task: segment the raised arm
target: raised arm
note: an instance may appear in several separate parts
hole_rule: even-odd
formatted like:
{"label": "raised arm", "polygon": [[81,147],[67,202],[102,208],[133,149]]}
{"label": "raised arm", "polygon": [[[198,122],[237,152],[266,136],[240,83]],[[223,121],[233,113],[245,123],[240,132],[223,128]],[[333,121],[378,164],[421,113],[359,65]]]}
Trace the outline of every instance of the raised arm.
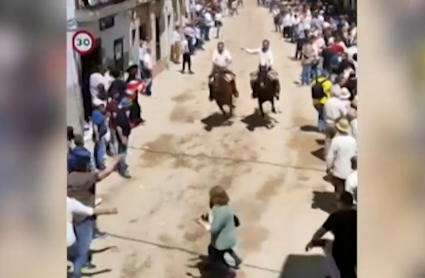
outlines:
{"label": "raised arm", "polygon": [[260,49],[258,48],[252,49],[248,48],[244,48],[245,51],[250,54],[256,54],[260,53]]}

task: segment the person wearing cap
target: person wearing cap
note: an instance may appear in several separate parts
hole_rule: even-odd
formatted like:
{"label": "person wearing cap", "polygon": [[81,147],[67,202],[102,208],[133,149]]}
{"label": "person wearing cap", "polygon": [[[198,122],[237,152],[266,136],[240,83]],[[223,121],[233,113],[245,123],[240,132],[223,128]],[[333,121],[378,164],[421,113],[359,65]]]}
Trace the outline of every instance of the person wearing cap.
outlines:
{"label": "person wearing cap", "polygon": [[67,157],[67,161],[68,173],[75,171],[75,166],[77,162],[77,160],[84,160],[91,166],[93,165],[92,161],[92,157],[91,153],[88,149],[84,147],[84,139],[82,135],[80,134],[73,134],[72,141],[73,141],[75,146],[72,149],[71,145],[68,150]]}
{"label": "person wearing cap", "polygon": [[126,163],[126,158],[128,146],[129,137],[131,133],[131,126],[129,117],[130,113],[129,109],[131,104],[128,98],[123,98],[119,105],[119,109],[114,120],[116,130],[116,134],[118,146],[118,152],[122,157],[118,164],[117,168],[118,172],[122,177],[127,178],[131,178],[131,177],[128,171],[128,166]]}
{"label": "person wearing cap", "polygon": [[352,171],[351,166],[351,158],[357,154],[357,142],[355,138],[350,135],[351,129],[349,121],[345,118],[341,118],[336,122],[335,126],[337,133],[331,141],[329,149],[326,155],[326,163],[327,173],[331,176],[332,180],[332,184],[334,185],[337,196],[339,196],[344,191],[345,185],[346,180]]}
{"label": "person wearing cap", "polygon": [[[67,180],[67,196],[75,199],[84,205],[94,209],[95,205],[96,183],[108,177],[114,170],[120,158],[119,156],[114,158],[114,162],[101,171],[91,171],[89,163],[90,159],[86,157],[77,159],[72,172],[68,173]],[[76,257],[74,261],[74,277],[79,278],[81,277],[81,270],[89,263],[90,247],[92,241],[94,237],[95,227],[95,219],[93,216],[85,215],[76,215],[73,220],[75,234],[77,239],[76,253]]]}
{"label": "person wearing cap", "polygon": [[92,112],[91,118],[93,126],[93,134],[94,148],[93,152],[95,165],[96,169],[101,170],[105,169],[106,142],[105,136],[108,132],[105,113],[106,111],[106,103],[98,99],[94,100],[94,109]]}

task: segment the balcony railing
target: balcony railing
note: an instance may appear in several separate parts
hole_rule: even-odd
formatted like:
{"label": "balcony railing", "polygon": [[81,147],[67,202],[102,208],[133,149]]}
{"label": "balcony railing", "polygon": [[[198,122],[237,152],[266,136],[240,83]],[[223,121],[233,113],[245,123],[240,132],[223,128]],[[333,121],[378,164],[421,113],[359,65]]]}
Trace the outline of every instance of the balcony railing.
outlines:
{"label": "balcony railing", "polygon": [[92,4],[87,0],[88,1],[79,0],[75,0],[75,4],[76,10],[95,10],[103,8],[109,6],[119,4],[125,2],[130,0],[117,0],[99,1],[99,0]]}
{"label": "balcony railing", "polygon": [[75,0],[76,8],[75,14],[77,22],[86,22],[95,21],[108,16],[121,12],[129,10],[133,8],[138,5],[138,0],[111,0],[107,2],[98,0],[96,4],[90,5],[86,3],[89,1],[83,0]]}

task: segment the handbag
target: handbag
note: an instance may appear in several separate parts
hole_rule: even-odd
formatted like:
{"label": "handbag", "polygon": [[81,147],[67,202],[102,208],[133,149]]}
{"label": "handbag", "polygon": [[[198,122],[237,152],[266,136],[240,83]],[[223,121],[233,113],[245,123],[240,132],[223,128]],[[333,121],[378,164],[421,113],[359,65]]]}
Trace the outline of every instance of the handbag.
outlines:
{"label": "handbag", "polygon": [[240,225],[240,220],[239,219],[235,214],[233,218],[234,218],[234,223],[235,227],[239,227]]}

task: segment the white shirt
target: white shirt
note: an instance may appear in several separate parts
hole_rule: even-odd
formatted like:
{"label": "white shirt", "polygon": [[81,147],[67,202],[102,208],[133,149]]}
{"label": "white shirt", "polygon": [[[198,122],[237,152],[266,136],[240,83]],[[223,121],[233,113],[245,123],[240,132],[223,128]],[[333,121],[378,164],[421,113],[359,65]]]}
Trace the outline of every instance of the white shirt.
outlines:
{"label": "white shirt", "polygon": [[195,11],[200,12],[202,9],[202,5],[200,4],[196,4],[195,7]]}
{"label": "white shirt", "polygon": [[218,12],[216,13],[215,13],[214,17],[215,21],[217,21],[221,22],[222,18],[222,14]]}
{"label": "white shirt", "polygon": [[358,174],[357,169],[350,174],[346,180],[345,185],[345,191],[353,195],[354,203],[355,204],[357,204],[357,192],[358,178]]}
{"label": "white shirt", "polygon": [[292,23],[291,15],[289,14],[287,14],[283,17],[282,22],[283,27],[287,27],[292,26],[293,22]]}
{"label": "white shirt", "polygon": [[258,48],[256,49],[246,49],[247,52],[251,54],[259,54],[260,60],[260,66],[266,66],[271,67],[273,63],[273,54],[269,48],[267,51],[263,52],[262,48]]}
{"label": "white shirt", "polygon": [[311,23],[312,17],[309,15],[307,15],[302,21],[304,29],[308,30],[311,29]]}
{"label": "white shirt", "polygon": [[204,15],[205,22],[207,26],[212,27],[214,26],[214,21],[212,16],[211,13],[207,12]]}
{"label": "white shirt", "polygon": [[182,54],[186,53],[190,53],[189,44],[188,46],[188,41],[185,39],[184,38],[181,42],[181,44]]}
{"label": "white shirt", "polygon": [[139,60],[142,61],[143,61],[144,54],[146,53],[147,46],[147,42],[143,42],[142,44],[143,45],[139,47]]}
{"label": "white shirt", "polygon": [[89,84],[90,92],[92,97],[92,101],[95,101],[93,100],[98,99],[99,92],[98,87],[100,85],[104,85],[102,86],[106,87],[106,82],[105,78],[101,73],[95,72],[96,73],[92,73],[89,78]]}
{"label": "white shirt", "polygon": [[279,9],[274,9],[273,8],[272,13],[274,17],[278,15],[279,15],[280,11]]}
{"label": "white shirt", "polygon": [[73,223],[73,215],[76,214],[88,215],[87,216],[93,215],[93,208],[86,206],[77,200],[72,198],[67,197],[67,224],[66,222],[67,248],[76,242],[76,237],[74,232]]}
{"label": "white shirt", "polygon": [[351,126],[351,133],[353,137],[357,140],[357,128],[358,122],[357,118],[356,118],[352,120],[350,124]]}
{"label": "white shirt", "polygon": [[145,55],[143,57],[143,63],[145,68],[149,70],[152,70],[153,68],[153,64],[151,56],[149,53],[145,53]]}
{"label": "white shirt", "polygon": [[324,106],[324,115],[325,121],[329,123],[333,123],[338,119],[346,115],[347,113],[347,108],[344,102],[340,99],[336,97],[330,97],[326,102]]}
{"label": "white shirt", "polygon": [[214,51],[212,59],[212,63],[217,66],[221,67],[226,68],[228,67],[232,60],[232,58],[230,52],[227,50],[225,48],[221,54],[216,50]]}
{"label": "white shirt", "polygon": [[341,179],[347,179],[352,171],[351,164],[351,160],[357,153],[357,144],[356,140],[350,135],[345,135],[337,134],[331,141],[330,147],[326,156],[326,161],[327,167],[332,169],[332,174],[337,177]]}
{"label": "white shirt", "polygon": [[111,76],[109,71],[107,71],[104,76],[105,86],[105,90],[107,91],[110,87],[110,86],[115,79]]}
{"label": "white shirt", "polygon": [[299,17],[295,17],[295,16],[294,14],[291,18],[292,25],[294,26],[298,24],[299,24],[300,20]]}
{"label": "white shirt", "polygon": [[176,30],[174,30],[172,36],[172,43],[174,44],[178,42],[180,42],[181,38],[180,33]]}

